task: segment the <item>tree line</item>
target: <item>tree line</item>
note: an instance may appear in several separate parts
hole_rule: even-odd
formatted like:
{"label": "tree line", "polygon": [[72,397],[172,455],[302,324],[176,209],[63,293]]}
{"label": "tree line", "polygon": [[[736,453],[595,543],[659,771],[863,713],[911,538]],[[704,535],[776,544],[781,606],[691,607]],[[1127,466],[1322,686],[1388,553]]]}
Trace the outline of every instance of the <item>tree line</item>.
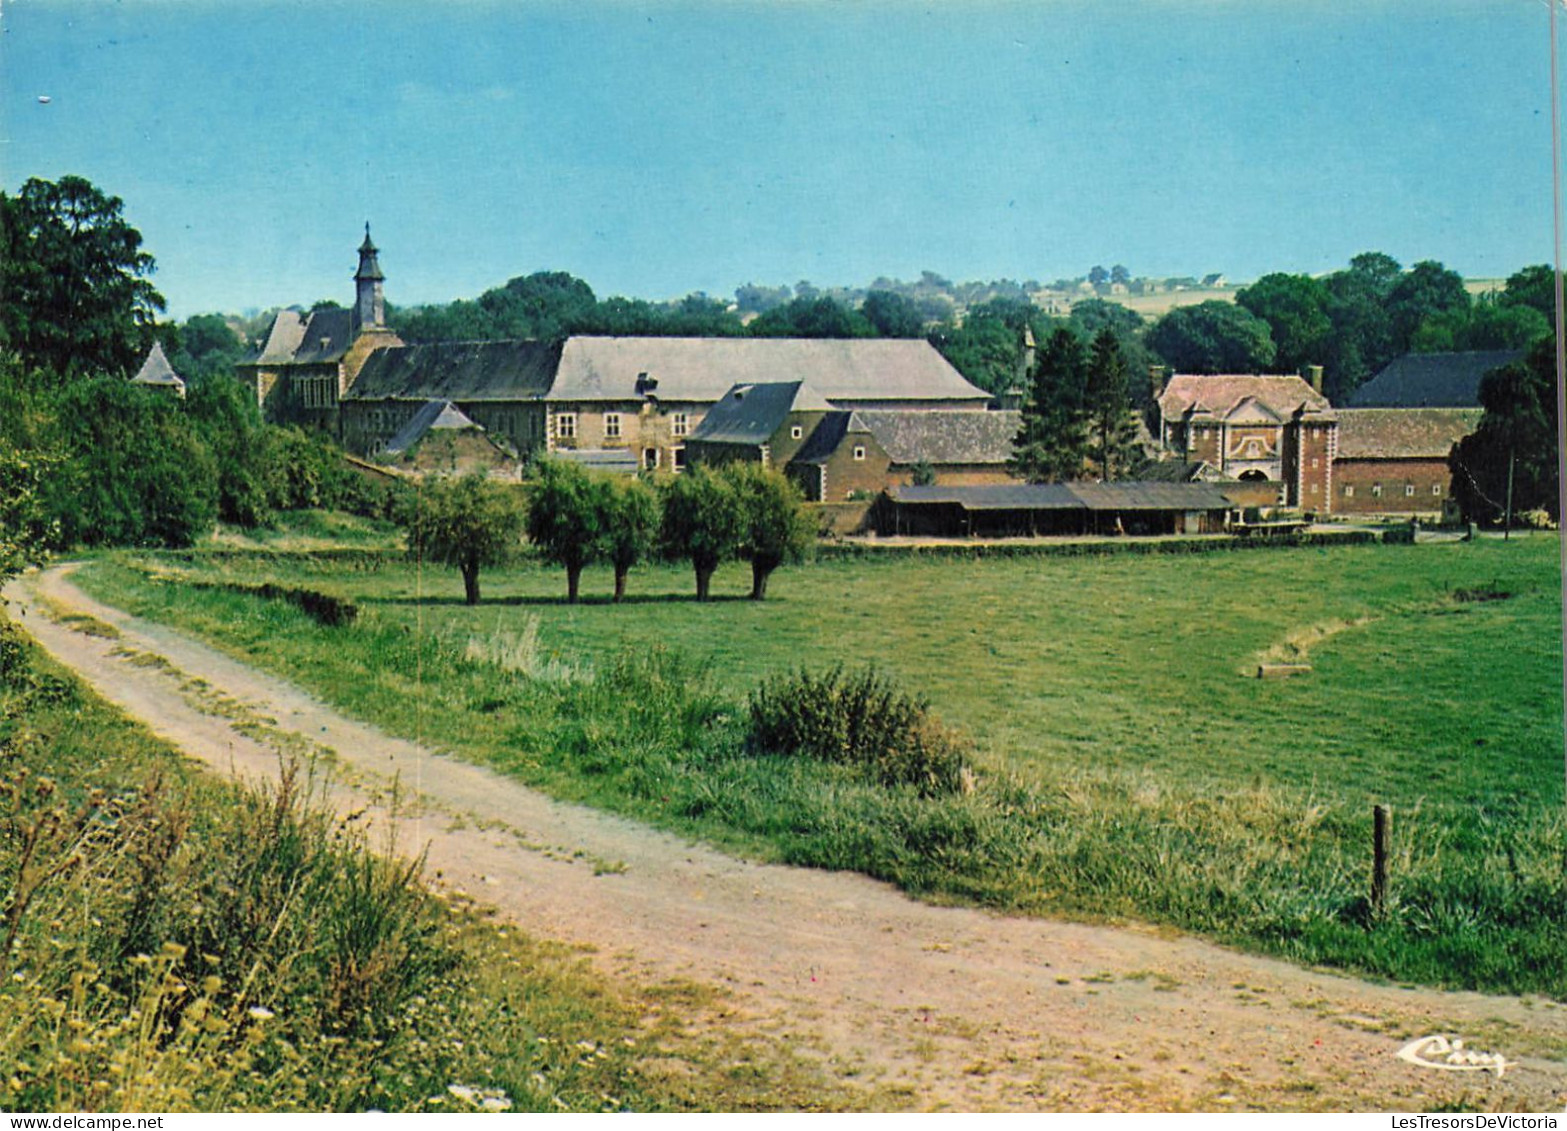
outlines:
{"label": "tree line", "polygon": [[712,576],[723,562],[740,559],[750,562],[753,600],[764,600],[771,575],[784,563],[800,560],[814,541],[816,531],[797,487],[779,472],[748,462],[735,462],[716,469],[694,466],[678,477],[656,480],[587,470],[574,463],[547,457],[536,460],[521,488],[474,473],[457,479],[428,479],[405,495],[397,517],[407,532],[409,555],[455,568],[462,576],[467,604],[480,602],[480,570],[508,565],[522,550],[524,536],[543,559],[566,570],[567,603],[578,603],[582,571],[596,563],[613,568],[613,603],[620,603],[626,595],[628,574],[636,565],[655,556],[692,563],[697,601],[709,601]]}

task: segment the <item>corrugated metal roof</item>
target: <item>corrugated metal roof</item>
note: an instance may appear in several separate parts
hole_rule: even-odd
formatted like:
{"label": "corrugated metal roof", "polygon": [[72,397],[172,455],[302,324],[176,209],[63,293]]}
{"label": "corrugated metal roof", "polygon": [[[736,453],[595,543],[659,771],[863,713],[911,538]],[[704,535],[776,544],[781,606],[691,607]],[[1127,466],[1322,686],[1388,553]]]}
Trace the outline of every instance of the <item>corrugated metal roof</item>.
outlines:
{"label": "corrugated metal roof", "polygon": [[561,347],[543,342],[514,340],[493,342],[446,342],[384,348],[371,352],[344,401],[427,399],[468,401],[541,399],[549,388]]}
{"label": "corrugated metal roof", "polygon": [[1454,444],[1477,428],[1484,411],[1478,408],[1366,408],[1340,410],[1337,455],[1338,459],[1393,458],[1446,458]]}
{"label": "corrugated metal roof", "polygon": [[1106,512],[1228,510],[1233,505],[1218,487],[1209,484],[1132,481],[1105,483],[1072,482],[1068,483],[962,487],[914,486],[889,488],[889,497],[897,503],[917,505],[957,505],[968,511],[1022,510],[1082,510]]}
{"label": "corrugated metal roof", "polygon": [[921,340],[890,340],[604,337],[567,338],[548,401],[629,401],[649,395],[666,402],[717,402],[734,385],[806,381],[830,401],[955,400],[988,403],[989,395],[964,379],[930,344]]}
{"label": "corrugated metal roof", "polygon": [[1525,350],[1504,350],[1423,354],[1411,353],[1395,359],[1350,396],[1349,405],[1354,408],[1477,408],[1479,384],[1488,371],[1522,359]]}

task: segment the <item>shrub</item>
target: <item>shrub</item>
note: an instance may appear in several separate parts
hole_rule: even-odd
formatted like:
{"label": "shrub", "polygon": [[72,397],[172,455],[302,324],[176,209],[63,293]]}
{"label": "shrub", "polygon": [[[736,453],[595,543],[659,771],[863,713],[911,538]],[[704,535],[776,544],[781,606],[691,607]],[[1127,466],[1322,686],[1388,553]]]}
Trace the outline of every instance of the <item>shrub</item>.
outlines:
{"label": "shrub", "polygon": [[801,755],[862,768],[884,785],[912,785],[924,796],[960,791],[966,779],[966,763],[972,747],[967,738],[932,715],[926,700],[907,695],[889,678],[871,668],[850,672],[838,665],[818,675],[806,669],[764,681],[748,698],[750,724],[748,743],[753,752],[765,755]]}

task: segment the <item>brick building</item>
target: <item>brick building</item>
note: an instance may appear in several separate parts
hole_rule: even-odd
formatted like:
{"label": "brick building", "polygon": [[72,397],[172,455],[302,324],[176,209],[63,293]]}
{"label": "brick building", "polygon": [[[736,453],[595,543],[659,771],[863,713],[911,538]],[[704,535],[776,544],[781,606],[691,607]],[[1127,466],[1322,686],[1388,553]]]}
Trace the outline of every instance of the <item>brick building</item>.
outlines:
{"label": "brick building", "polygon": [[1334,514],[1351,515],[1441,516],[1448,509],[1452,478],[1448,457],[1454,445],[1478,426],[1482,411],[1477,408],[1370,408],[1340,410],[1337,460],[1334,469]]}
{"label": "brick building", "polygon": [[1275,503],[1329,514],[1333,507],[1332,479],[1337,442],[1337,416],[1318,386],[1295,376],[1250,375],[1175,375],[1156,397],[1158,416],[1157,448],[1164,457],[1206,463],[1225,478],[1272,488]]}

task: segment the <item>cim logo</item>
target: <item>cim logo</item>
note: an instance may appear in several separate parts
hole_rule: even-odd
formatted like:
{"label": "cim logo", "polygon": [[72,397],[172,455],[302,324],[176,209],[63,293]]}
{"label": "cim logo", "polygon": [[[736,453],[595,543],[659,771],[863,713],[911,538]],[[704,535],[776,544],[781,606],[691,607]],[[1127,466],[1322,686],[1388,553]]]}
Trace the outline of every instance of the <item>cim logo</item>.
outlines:
{"label": "cim logo", "polygon": [[1493,1071],[1499,1080],[1509,1065],[1501,1053],[1484,1052],[1468,1049],[1461,1038],[1450,1038],[1441,1034],[1414,1039],[1403,1046],[1396,1054],[1398,1058],[1414,1065],[1448,1071]]}

